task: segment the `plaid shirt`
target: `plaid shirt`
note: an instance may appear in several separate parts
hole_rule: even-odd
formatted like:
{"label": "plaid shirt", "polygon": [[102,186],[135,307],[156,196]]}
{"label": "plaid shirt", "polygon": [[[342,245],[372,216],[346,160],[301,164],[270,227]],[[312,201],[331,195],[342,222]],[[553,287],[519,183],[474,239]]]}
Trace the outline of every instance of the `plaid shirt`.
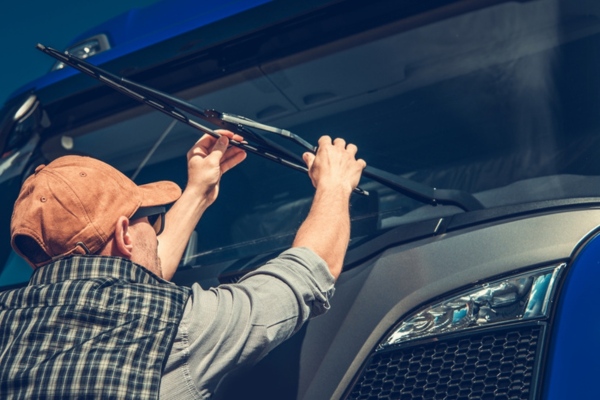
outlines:
{"label": "plaid shirt", "polygon": [[121,258],[89,256],[74,256],[40,268],[36,271],[27,287],[0,293],[0,399],[82,399],[153,399],[158,398],[163,367],[175,335],[190,291],[162,280],[141,267]]}

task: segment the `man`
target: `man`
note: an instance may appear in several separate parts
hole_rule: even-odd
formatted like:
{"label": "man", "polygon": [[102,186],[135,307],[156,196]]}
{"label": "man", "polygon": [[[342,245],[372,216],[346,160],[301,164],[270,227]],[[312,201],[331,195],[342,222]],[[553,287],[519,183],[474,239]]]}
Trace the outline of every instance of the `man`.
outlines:
{"label": "man", "polygon": [[[228,146],[228,138],[243,139],[224,130],[219,140],[204,135],[188,153],[188,182],[183,193],[172,181],[138,186],[110,166],[88,157],[66,156],[38,169],[26,180],[16,202],[11,223],[11,245],[36,269],[28,287],[0,293],[0,398],[189,398],[204,399],[212,396],[223,376],[239,366],[255,362],[300,328],[306,320],[327,310],[335,279],[340,275],[349,237],[349,198],[359,179],[366,162],[355,159],[357,146],[322,136],[316,156],[307,152],[303,157],[316,190],[311,210],[297,233],[292,248],[235,284],[204,290],[196,283],[190,288],[179,287],[168,282],[174,274],[191,233],[205,210],[217,199],[221,175],[241,162],[246,156],[242,150]],[[175,202],[165,217],[163,206]]]}

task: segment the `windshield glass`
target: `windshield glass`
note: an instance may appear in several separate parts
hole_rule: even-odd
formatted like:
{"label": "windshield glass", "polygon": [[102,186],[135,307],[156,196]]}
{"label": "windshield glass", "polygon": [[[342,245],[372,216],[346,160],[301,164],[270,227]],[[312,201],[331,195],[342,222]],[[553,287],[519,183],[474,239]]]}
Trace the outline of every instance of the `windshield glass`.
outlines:
{"label": "windshield glass", "polygon": [[[190,88],[180,95],[201,107],[241,115],[267,124],[288,129],[314,144],[323,133],[357,144],[360,155],[369,165],[439,189],[457,189],[471,193],[487,208],[554,199],[581,197],[600,197],[599,127],[600,93],[600,3],[593,1],[545,1],[503,3],[416,27],[402,21],[281,59],[264,63],[203,86]],[[287,247],[308,211],[313,190],[308,176],[250,154],[245,162],[224,176],[219,199],[204,215],[187,250],[184,264],[193,265],[224,251],[236,258]],[[155,111],[100,128],[68,133],[51,140],[43,146],[49,159],[60,150],[98,157],[121,169],[140,183],[164,179],[174,180],[184,187],[186,179],[185,153],[198,138],[199,133]],[[453,206],[429,206],[364,177],[360,185],[372,194],[367,197],[352,195],[353,238],[407,223],[465,211]],[[281,143],[301,155],[302,149],[280,139]]]}

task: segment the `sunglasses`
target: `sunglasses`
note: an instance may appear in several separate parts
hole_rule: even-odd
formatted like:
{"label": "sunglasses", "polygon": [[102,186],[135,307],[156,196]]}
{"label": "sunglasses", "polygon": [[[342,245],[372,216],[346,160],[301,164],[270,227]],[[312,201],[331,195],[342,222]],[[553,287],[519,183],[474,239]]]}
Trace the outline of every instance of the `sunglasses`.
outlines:
{"label": "sunglasses", "polygon": [[131,216],[130,220],[134,220],[142,218],[147,217],[149,222],[155,230],[157,236],[163,232],[165,223],[165,218],[166,208],[162,206],[155,206],[153,207],[141,207]]}

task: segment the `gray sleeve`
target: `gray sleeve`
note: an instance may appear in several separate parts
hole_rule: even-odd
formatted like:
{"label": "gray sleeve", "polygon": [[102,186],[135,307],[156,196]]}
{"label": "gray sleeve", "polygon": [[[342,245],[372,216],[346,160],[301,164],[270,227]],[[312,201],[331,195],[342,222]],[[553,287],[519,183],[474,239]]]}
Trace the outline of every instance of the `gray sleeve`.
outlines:
{"label": "gray sleeve", "polygon": [[305,248],[292,248],[246,276],[236,284],[229,284],[205,290],[195,283],[192,288],[192,295],[188,301],[180,327],[165,368],[161,390],[161,398],[171,397],[176,392],[189,398],[209,398],[225,374],[242,365],[255,363],[276,346],[296,332],[307,319],[324,313],[329,307],[329,299],[333,292],[334,279],[330,273],[325,262],[312,251]]}

